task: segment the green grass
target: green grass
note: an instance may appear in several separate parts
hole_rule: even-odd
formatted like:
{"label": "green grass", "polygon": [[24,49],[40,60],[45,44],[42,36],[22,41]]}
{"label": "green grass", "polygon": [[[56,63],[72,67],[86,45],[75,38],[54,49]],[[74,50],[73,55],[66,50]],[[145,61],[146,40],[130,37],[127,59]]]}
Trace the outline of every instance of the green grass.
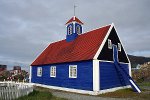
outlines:
{"label": "green grass", "polygon": [[137,93],[135,92],[131,89],[122,89],[120,90],[116,90],[118,91],[103,94],[98,95],[101,97],[105,97],[116,98],[129,98],[139,100],[149,100],[150,98],[150,91],[148,90],[146,90],[142,89],[142,93]]}
{"label": "green grass", "polygon": [[136,83],[140,86],[150,86],[150,82],[143,82],[141,83]]}
{"label": "green grass", "polygon": [[56,97],[51,94],[50,92],[46,91],[40,91],[34,90],[33,92],[26,96],[21,97],[15,100],[66,100],[68,99],[60,98]]}

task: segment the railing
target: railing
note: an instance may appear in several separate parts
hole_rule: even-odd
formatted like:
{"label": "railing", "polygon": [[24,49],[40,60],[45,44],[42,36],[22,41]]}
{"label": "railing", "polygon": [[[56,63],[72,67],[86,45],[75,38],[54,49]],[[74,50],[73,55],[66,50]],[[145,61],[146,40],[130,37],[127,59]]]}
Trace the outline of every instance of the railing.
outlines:
{"label": "railing", "polygon": [[18,83],[10,81],[11,82],[0,82],[0,100],[11,100],[16,99],[22,96],[28,95],[29,93],[33,91],[33,85],[29,83]]}

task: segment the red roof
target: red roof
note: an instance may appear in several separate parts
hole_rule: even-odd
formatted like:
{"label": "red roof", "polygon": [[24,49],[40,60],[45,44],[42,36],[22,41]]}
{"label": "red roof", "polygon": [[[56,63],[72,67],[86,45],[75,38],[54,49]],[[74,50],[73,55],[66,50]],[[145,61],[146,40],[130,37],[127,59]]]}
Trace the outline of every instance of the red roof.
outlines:
{"label": "red roof", "polygon": [[71,23],[69,22],[74,22],[74,21],[79,23],[82,24],[84,24],[75,16],[74,16],[65,24]]}
{"label": "red roof", "polygon": [[66,40],[59,41],[54,43],[50,44],[31,65],[33,66],[36,65],[41,65],[50,64],[59,63],[70,62],[77,61],[88,60],[93,59],[100,46],[106,35],[111,25],[109,25],[104,27],[88,32],[78,36],[75,40],[70,42],[66,42]]}

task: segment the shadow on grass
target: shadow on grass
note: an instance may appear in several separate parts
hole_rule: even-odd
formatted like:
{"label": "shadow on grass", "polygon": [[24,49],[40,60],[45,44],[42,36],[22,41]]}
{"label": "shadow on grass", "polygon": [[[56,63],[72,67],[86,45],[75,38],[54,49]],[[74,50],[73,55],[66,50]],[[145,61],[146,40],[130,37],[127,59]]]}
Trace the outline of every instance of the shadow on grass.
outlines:
{"label": "shadow on grass", "polygon": [[26,96],[21,97],[15,100],[66,100],[68,99],[60,98],[56,97],[51,94],[50,92],[46,91],[40,91],[34,90],[33,92]]}

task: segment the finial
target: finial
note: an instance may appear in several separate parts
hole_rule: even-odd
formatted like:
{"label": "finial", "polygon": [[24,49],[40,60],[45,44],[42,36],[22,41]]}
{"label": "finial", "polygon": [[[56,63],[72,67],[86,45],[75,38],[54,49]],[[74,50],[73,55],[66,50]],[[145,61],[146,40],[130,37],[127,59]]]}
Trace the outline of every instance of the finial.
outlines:
{"label": "finial", "polygon": [[77,7],[74,3],[74,17],[75,15],[75,8]]}

